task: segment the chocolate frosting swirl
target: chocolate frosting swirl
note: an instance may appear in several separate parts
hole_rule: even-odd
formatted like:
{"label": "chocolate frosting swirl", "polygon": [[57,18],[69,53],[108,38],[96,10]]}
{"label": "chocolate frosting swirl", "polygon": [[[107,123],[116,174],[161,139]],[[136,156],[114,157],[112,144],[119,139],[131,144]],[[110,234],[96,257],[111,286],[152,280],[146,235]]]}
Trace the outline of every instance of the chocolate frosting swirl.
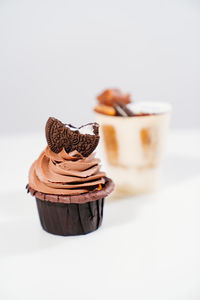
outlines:
{"label": "chocolate frosting swirl", "polygon": [[76,150],[70,153],[66,153],[64,149],[59,153],[57,154],[50,150],[48,145],[45,150],[41,154],[38,159],[34,162],[30,169],[29,174],[29,186],[37,191],[48,194],[63,195],[79,195],[98,188],[99,185],[105,183],[105,173],[100,171],[100,160],[95,157],[95,152],[85,158],[78,152]]}

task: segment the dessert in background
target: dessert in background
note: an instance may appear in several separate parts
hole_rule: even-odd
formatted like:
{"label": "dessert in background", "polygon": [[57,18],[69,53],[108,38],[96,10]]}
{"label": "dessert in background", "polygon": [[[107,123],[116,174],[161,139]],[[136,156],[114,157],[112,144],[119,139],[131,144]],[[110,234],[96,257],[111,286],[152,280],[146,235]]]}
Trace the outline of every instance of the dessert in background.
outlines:
{"label": "dessert in background", "polygon": [[116,191],[120,193],[130,194],[147,193],[155,190],[158,184],[160,172],[160,165],[163,155],[169,123],[171,106],[167,103],[161,102],[132,102],[130,94],[124,93],[117,89],[109,89],[100,94],[97,98],[98,102],[94,109],[96,116],[96,121],[100,124],[107,164],[108,175],[112,177],[116,185]]}
{"label": "dessert in background", "polygon": [[90,123],[84,126],[77,128],[69,124],[65,124],[54,118],[49,118],[46,124],[46,137],[48,145],[31,167],[29,173],[29,182],[27,186],[27,191],[31,193],[36,199],[40,220],[43,229],[51,233],[59,235],[77,235],[89,233],[97,229],[102,223],[103,214],[104,198],[113,191],[114,185],[111,179],[107,178],[105,173],[100,170],[100,160],[95,157],[94,151],[98,144],[99,140],[99,125],[96,123]]}

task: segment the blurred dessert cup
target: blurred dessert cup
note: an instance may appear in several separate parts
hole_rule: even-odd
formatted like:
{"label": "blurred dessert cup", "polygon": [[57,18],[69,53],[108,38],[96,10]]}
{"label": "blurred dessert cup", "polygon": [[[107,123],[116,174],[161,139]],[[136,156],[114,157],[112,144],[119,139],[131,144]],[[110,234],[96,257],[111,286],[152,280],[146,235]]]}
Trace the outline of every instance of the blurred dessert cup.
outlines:
{"label": "blurred dessert cup", "polygon": [[127,194],[131,195],[151,192],[155,191],[158,186],[160,174],[160,168],[163,157],[169,124],[171,107],[170,104],[163,102],[132,102],[129,94],[124,94],[119,90],[115,89],[105,91],[97,97],[99,102],[94,109],[96,116],[96,120],[100,125],[101,132],[105,155],[107,162],[107,171],[109,176],[113,178],[116,186],[116,192],[119,194]]}

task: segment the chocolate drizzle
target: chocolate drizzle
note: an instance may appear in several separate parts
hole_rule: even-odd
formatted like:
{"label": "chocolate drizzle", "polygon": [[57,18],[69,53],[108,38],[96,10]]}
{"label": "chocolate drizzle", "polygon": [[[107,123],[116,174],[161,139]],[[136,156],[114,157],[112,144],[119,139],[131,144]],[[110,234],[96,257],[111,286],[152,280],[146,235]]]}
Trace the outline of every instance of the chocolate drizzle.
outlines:
{"label": "chocolate drizzle", "polygon": [[[67,153],[77,150],[79,153],[85,157],[89,156],[93,152],[97,146],[99,141],[99,125],[96,123],[90,123],[85,125],[78,128],[75,127],[70,124],[65,125],[60,121],[55,118],[50,117],[46,124],[46,136],[47,142],[51,150],[55,153],[59,153],[64,148]],[[93,134],[87,134],[89,133],[84,134],[80,133],[80,130],[87,126],[92,130]]]}

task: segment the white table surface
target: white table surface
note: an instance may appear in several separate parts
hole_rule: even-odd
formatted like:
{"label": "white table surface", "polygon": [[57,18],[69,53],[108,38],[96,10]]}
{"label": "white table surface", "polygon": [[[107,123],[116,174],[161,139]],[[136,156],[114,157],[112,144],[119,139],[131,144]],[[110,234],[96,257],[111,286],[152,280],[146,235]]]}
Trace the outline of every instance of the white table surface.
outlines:
{"label": "white table surface", "polygon": [[65,299],[139,299],[155,300],[200,299],[200,132],[190,131],[175,131],[170,133],[166,157],[163,167],[161,188],[157,193],[118,200],[111,199],[105,203],[103,225],[99,230],[86,236],[68,237],[54,236],[43,231],[40,225],[34,198],[26,194],[25,190],[28,170],[32,162],[39,154],[45,146],[45,139],[43,134],[33,134],[26,136],[0,137],[0,156],[1,160],[0,173],[0,300]]}

